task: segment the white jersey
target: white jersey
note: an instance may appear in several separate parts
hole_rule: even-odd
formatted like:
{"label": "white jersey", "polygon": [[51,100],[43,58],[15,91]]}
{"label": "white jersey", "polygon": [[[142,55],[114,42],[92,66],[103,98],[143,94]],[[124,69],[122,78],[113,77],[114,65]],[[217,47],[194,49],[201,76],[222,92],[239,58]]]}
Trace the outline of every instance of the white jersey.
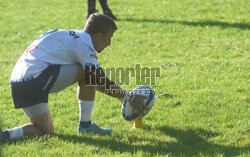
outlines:
{"label": "white jersey", "polygon": [[11,81],[16,81],[31,78],[35,78],[45,69],[50,65],[60,64],[61,65],[69,64],[80,63],[85,70],[85,65],[92,64],[98,66],[97,56],[90,35],[86,31],[80,30],[69,30],[57,29],[45,33],[39,37],[27,48],[18,61],[15,66],[11,76]]}

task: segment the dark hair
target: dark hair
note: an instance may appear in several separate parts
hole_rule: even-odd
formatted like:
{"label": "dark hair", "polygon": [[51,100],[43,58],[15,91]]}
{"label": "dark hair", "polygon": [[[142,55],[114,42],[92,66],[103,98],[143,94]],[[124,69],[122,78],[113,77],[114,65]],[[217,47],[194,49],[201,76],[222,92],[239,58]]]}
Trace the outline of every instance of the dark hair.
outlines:
{"label": "dark hair", "polygon": [[96,33],[100,32],[104,35],[106,35],[110,30],[114,31],[117,30],[117,26],[113,20],[113,19],[103,14],[99,13],[93,13],[95,14],[91,14],[86,23],[84,30],[88,32],[88,33],[92,35],[92,34],[96,34]]}

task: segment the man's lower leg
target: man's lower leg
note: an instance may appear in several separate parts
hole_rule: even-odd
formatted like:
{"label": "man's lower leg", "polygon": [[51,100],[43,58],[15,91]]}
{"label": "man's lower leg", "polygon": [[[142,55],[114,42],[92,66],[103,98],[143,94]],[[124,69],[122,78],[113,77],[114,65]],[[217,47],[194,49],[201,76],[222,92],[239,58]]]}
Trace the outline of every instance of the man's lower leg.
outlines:
{"label": "man's lower leg", "polygon": [[113,130],[106,128],[102,128],[97,125],[96,124],[91,122],[91,116],[94,103],[95,94],[96,90],[95,87],[91,86],[85,86],[84,81],[78,83],[78,97],[79,101],[80,117],[78,129],[78,133],[92,132],[93,133],[99,133],[104,134],[109,133]]}
{"label": "man's lower leg", "polygon": [[11,141],[20,139],[25,136],[41,136],[45,134],[41,131],[41,130],[30,124],[28,124],[18,127],[16,127],[12,129],[4,130],[3,132],[7,138],[7,140]]}

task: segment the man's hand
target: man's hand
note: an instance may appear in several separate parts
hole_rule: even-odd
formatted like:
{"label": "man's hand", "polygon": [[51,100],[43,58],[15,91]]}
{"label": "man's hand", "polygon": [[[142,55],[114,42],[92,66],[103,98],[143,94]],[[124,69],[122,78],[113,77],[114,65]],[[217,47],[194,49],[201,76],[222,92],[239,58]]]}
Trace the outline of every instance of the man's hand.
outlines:
{"label": "man's hand", "polygon": [[133,109],[132,111],[133,115],[136,109],[138,111],[138,115],[140,116],[144,114],[143,113],[144,109],[148,110],[148,108],[143,102],[143,100],[147,98],[147,97],[142,95],[136,94],[134,94],[134,98],[133,99],[130,103]]}

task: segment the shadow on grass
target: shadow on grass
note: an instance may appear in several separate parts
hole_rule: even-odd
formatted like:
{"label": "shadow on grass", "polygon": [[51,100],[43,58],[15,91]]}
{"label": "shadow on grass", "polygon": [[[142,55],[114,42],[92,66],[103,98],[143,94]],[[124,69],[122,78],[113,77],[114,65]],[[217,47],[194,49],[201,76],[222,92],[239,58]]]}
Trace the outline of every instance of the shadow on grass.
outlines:
{"label": "shadow on grass", "polygon": [[248,23],[231,23],[219,21],[203,20],[205,21],[187,21],[175,20],[171,20],[165,19],[167,20],[155,19],[140,19],[127,18],[123,19],[120,19],[120,21],[135,22],[139,23],[140,22],[155,23],[172,24],[178,24],[194,26],[199,26],[203,27],[208,26],[219,26],[223,28],[227,28],[229,27],[243,29],[250,29],[250,24]]}
{"label": "shadow on grass", "polygon": [[159,127],[158,129],[162,131],[165,134],[175,138],[179,142],[173,143],[169,143],[168,146],[169,150],[171,150],[173,154],[179,154],[192,155],[190,156],[201,154],[207,155],[214,156],[217,154],[222,154],[225,156],[235,156],[239,155],[243,152],[249,150],[249,148],[245,147],[240,147],[228,146],[216,144],[209,142],[209,138],[215,137],[219,135],[218,133],[213,133],[202,129],[198,129],[192,130],[193,129],[187,130],[182,130],[165,126],[163,127]]}
{"label": "shadow on grass", "polygon": [[[161,140],[155,140],[144,138],[133,137],[132,141],[138,143],[143,143],[140,145],[130,144],[130,142],[125,142],[119,141],[124,137],[120,136],[96,136],[84,135],[80,136],[74,135],[70,135],[56,134],[59,138],[68,142],[75,143],[82,143],[99,147],[103,147],[121,153],[128,152],[132,154],[138,151],[142,151],[148,154],[153,155],[162,155],[171,154],[175,156],[185,155],[186,156],[203,155],[207,155],[214,156],[220,154],[227,156],[235,156],[239,155],[243,152],[248,150],[247,146],[242,148],[231,146],[227,146],[216,144],[211,143],[207,140],[212,137],[218,136],[219,134],[206,131],[201,129],[189,130],[185,130],[185,131],[173,128],[166,126],[156,128],[166,135],[176,139],[176,142],[167,141]],[[151,130],[151,128],[147,128],[146,131]]]}

